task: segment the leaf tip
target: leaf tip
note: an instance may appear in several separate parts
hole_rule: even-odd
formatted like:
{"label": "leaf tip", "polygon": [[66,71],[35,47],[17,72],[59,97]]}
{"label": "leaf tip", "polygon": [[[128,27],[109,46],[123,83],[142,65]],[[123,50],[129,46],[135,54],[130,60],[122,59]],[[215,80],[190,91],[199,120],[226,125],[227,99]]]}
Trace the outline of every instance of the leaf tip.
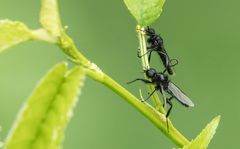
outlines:
{"label": "leaf tip", "polygon": [[212,120],[202,131],[195,139],[185,146],[184,147],[183,149],[194,149],[196,148],[205,149],[209,146],[208,145],[212,139],[216,132],[216,130],[219,124],[221,117],[219,114],[218,116],[217,116],[213,119]]}
{"label": "leaf tip", "polygon": [[221,119],[221,115],[219,115],[215,117],[209,125],[213,124],[213,128],[217,129],[215,128],[217,128],[219,123]]}

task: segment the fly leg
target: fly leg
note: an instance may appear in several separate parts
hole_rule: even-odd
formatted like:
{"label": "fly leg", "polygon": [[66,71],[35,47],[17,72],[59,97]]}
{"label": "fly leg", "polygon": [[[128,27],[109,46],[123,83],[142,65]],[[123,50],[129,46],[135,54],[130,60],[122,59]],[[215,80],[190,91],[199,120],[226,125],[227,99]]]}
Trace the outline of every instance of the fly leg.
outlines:
{"label": "fly leg", "polygon": [[147,50],[151,50],[159,48],[158,47],[158,45],[152,45],[148,47],[147,46]]}
{"label": "fly leg", "polygon": [[[153,82],[150,81],[145,79],[139,78],[136,79],[132,81],[126,83],[129,84],[133,83],[137,81],[141,81],[148,84],[152,84]],[[151,93],[150,94],[146,99],[141,102],[143,102],[147,101],[154,93],[154,92],[158,90],[158,88],[154,88],[156,89]]]}
{"label": "fly leg", "polygon": [[166,101],[169,106],[169,108],[166,115],[166,118],[168,118],[172,109],[173,106],[171,100],[174,98],[172,97],[171,97],[166,100]]}
{"label": "fly leg", "polygon": [[171,99],[174,97],[171,97],[167,99],[167,105],[168,103],[170,107],[169,108],[166,115],[166,119],[167,129],[169,133],[169,126],[168,121],[168,117],[171,111],[173,106],[171,102]]}
{"label": "fly leg", "polygon": [[139,78],[136,79],[132,81],[126,83],[129,84],[133,83],[137,81],[141,81],[148,84],[152,84],[153,82],[150,81],[145,79]]}
{"label": "fly leg", "polygon": [[143,102],[147,101],[155,92],[156,91],[159,89],[155,88],[155,90],[151,93],[149,95],[146,99],[141,102]]}
{"label": "fly leg", "polygon": [[[173,67],[177,65],[178,64],[178,60],[176,59],[171,59],[170,62],[170,67]],[[171,63],[174,61],[176,63]]]}
{"label": "fly leg", "polygon": [[161,84],[159,88],[161,95],[162,93],[163,99],[163,108],[165,108],[166,104],[166,98],[165,94],[163,90],[163,86]]}
{"label": "fly leg", "polygon": [[137,57],[140,58],[149,53],[150,51],[150,53],[154,50],[150,49],[148,50],[147,51],[147,52],[141,55],[139,51],[137,53]]}
{"label": "fly leg", "polygon": [[151,55],[153,50],[151,50],[148,57],[148,61],[149,63],[151,59]]}
{"label": "fly leg", "polygon": [[140,58],[145,55],[149,53],[149,51],[151,55],[152,50],[153,52],[155,48],[156,50],[157,46],[153,45],[154,46],[147,47],[147,52],[141,55],[140,54],[140,53],[138,49],[137,56],[139,58]]}

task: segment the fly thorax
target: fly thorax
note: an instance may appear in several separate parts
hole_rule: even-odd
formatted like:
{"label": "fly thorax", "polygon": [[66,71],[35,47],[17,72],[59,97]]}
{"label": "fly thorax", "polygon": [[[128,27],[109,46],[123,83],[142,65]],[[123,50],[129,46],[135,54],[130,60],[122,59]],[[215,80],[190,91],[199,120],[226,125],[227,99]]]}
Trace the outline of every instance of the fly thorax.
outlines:
{"label": "fly thorax", "polygon": [[159,74],[158,76],[160,81],[163,82],[167,79],[166,78],[164,74]]}

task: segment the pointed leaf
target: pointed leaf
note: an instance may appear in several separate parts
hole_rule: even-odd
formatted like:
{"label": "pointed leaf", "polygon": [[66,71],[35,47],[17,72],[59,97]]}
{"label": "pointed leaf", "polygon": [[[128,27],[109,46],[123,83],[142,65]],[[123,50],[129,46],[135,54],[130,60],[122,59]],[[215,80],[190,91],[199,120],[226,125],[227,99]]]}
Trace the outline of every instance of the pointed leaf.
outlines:
{"label": "pointed leaf", "polygon": [[4,51],[6,49],[11,47],[24,41],[30,40],[32,36],[31,32],[23,23],[15,21],[5,20],[1,20],[0,23],[0,52]]}
{"label": "pointed leaf", "polygon": [[160,15],[162,11],[162,8],[165,2],[165,0],[124,0],[125,3],[127,7],[133,16],[134,16],[138,23],[139,24],[144,26],[149,25],[156,21]]}
{"label": "pointed leaf", "polygon": [[206,127],[197,137],[196,139],[190,142],[191,143],[187,145],[182,149],[206,149],[207,147],[214,135],[218,126],[220,120],[220,116],[218,116],[212,120]]}
{"label": "pointed leaf", "polygon": [[64,130],[68,122],[72,115],[72,111],[78,99],[77,96],[80,91],[79,87],[83,85],[83,80],[85,76],[83,70],[77,66],[68,72],[66,63],[62,63],[57,65],[47,74],[36,88],[33,93],[30,97],[25,104],[15,125],[6,142],[5,149],[59,149],[61,146]]}
{"label": "pointed leaf", "polygon": [[62,28],[61,22],[60,20],[58,6],[58,1],[56,0],[42,0],[42,3],[40,15],[40,22],[44,28],[48,31],[55,37],[56,37],[60,36]]}

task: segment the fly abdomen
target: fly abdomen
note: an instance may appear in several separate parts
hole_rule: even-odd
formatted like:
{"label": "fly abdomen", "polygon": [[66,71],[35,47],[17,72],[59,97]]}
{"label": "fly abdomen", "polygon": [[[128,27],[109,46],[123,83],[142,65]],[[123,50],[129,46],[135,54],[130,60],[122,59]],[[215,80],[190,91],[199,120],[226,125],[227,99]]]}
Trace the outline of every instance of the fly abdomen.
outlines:
{"label": "fly abdomen", "polygon": [[166,52],[164,48],[158,48],[157,53],[158,53],[165,68],[168,73],[168,74],[173,75],[174,73],[173,68],[172,70],[172,66],[170,62],[170,59]]}

